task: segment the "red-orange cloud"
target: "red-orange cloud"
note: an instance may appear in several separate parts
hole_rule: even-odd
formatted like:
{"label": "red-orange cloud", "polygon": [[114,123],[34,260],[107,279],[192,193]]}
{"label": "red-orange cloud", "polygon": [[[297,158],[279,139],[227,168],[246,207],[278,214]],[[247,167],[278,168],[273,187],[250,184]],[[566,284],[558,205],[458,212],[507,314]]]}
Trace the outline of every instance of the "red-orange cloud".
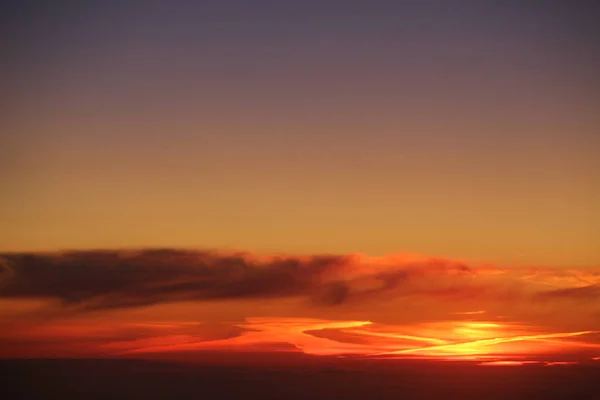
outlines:
{"label": "red-orange cloud", "polygon": [[163,250],[66,252],[47,254],[12,253],[0,255],[0,317],[3,327],[0,337],[0,356],[132,356],[214,351],[250,351],[291,352],[312,355],[354,356],[383,358],[470,359],[513,362],[523,357],[555,362],[568,360],[556,358],[560,354],[577,354],[576,359],[597,357],[600,341],[599,271],[589,269],[512,268],[472,264],[439,258],[416,256],[369,257],[360,255],[260,256],[247,253]]}

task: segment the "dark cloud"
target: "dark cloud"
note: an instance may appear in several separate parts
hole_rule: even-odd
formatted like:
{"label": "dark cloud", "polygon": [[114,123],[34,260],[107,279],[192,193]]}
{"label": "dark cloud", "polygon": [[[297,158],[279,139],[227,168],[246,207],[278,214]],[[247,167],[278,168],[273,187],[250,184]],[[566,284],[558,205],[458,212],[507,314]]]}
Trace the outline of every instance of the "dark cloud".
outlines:
{"label": "dark cloud", "polygon": [[322,276],[343,266],[347,258],[340,256],[316,256],[303,258],[287,257],[277,257],[262,261],[245,254],[221,254],[212,252],[169,250],[144,250],[135,252],[102,251],[71,252],[56,254],[13,253],[0,256],[3,260],[1,276],[0,297],[48,297],[58,299],[66,306],[79,307],[87,309],[100,309],[148,305],[161,302],[186,300],[255,298],[297,296],[312,293]]}
{"label": "dark cloud", "polygon": [[[438,301],[454,302],[477,301],[513,302],[531,295],[535,298],[560,301],[567,299],[595,299],[599,297],[599,285],[580,287],[575,285],[583,280],[593,281],[598,279],[594,272],[541,270],[532,275],[529,271],[516,269],[511,272],[493,267],[475,268],[456,261],[434,258],[421,258],[416,260],[396,258],[371,259],[348,255],[257,257],[247,253],[227,253],[162,249],[150,249],[135,251],[84,251],[43,254],[35,253],[12,253],[0,255],[0,298],[51,298],[60,301],[64,309],[77,310],[97,310],[143,306],[166,302],[187,301],[303,297],[317,305],[334,306],[346,303],[361,303],[372,300],[385,301],[400,297],[424,297]],[[565,284],[562,289],[541,291],[536,285],[557,280]]]}
{"label": "dark cloud", "polygon": [[261,258],[245,253],[222,253],[206,251],[191,251],[167,249],[148,249],[136,251],[78,251],[46,254],[30,253],[16,253],[0,255],[0,298],[41,297],[59,299],[66,308],[91,310],[143,306],[158,303],[191,300],[241,299],[304,296],[319,305],[333,306],[347,302],[350,298],[359,301],[390,293],[401,295],[429,292],[445,277],[455,280],[457,276],[470,277],[473,272],[468,266],[446,260],[428,259],[417,262],[404,262],[396,260],[387,265],[380,265],[356,272],[356,267],[363,268],[363,263],[352,256],[269,257]]}
{"label": "dark cloud", "polygon": [[321,290],[317,290],[313,297],[313,301],[318,304],[327,305],[337,305],[341,304],[346,301],[348,297],[350,292],[350,288],[348,284],[341,281],[337,281],[324,286]]}
{"label": "dark cloud", "polygon": [[5,281],[6,280],[11,276],[12,276],[12,270],[9,266],[8,260],[5,259],[0,256],[0,283]]}

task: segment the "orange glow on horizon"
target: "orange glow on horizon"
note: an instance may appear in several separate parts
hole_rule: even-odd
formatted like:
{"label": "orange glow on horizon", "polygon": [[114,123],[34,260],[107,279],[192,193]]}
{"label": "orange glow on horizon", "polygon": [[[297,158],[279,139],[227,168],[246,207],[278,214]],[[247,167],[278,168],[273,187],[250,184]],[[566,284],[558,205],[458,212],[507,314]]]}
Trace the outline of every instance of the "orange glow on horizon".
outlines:
{"label": "orange glow on horizon", "polygon": [[[527,328],[523,326],[484,321],[450,321],[397,326],[374,324],[368,321],[336,321],[296,318],[248,318],[246,323],[237,325],[247,331],[228,339],[194,341],[192,337],[178,337],[166,336],[159,340],[106,344],[106,349],[117,350],[120,355],[180,353],[194,351],[255,351],[261,349],[268,351],[301,352],[308,355],[353,356],[380,358],[415,358],[438,360],[478,360],[501,361],[506,358],[515,357],[548,356],[557,350],[566,351],[582,346],[600,348],[600,344],[569,341],[565,338],[581,337],[597,332],[591,331],[548,333],[538,333],[539,329]],[[290,347],[280,347],[281,343],[286,343]]]}
{"label": "orange glow on horizon", "polygon": [[491,361],[489,362],[483,362],[478,364],[478,365],[483,366],[520,366],[528,364],[534,364],[538,362],[534,362],[514,361]]}

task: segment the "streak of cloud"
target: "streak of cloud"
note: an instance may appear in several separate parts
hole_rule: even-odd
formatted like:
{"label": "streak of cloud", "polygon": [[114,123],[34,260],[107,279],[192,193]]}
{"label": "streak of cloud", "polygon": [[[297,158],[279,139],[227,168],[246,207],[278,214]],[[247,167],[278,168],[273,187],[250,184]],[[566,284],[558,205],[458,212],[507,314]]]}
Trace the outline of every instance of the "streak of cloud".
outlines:
{"label": "streak of cloud", "polygon": [[[450,321],[394,326],[379,326],[369,321],[340,321],[303,318],[247,318],[247,322],[238,324],[244,331],[235,337],[209,341],[194,341],[187,338],[171,339],[145,343],[139,342],[137,348],[130,348],[116,355],[155,354],[178,354],[194,351],[254,351],[260,344],[264,350],[300,352],[311,355],[357,356],[364,357],[452,359],[501,360],[519,355],[523,357],[545,356],[560,349],[563,353],[580,349],[582,344],[591,350],[597,350],[600,344],[593,341],[580,343],[567,340],[568,338],[585,337],[598,333],[593,331],[563,332],[544,332],[534,327],[480,321],[476,322]],[[282,347],[285,342],[291,346]]]}

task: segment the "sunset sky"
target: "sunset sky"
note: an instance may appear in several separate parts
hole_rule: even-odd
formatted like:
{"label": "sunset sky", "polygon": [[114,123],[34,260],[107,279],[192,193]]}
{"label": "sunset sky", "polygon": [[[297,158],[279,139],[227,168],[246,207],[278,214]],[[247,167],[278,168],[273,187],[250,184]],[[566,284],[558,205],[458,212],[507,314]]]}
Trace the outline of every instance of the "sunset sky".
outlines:
{"label": "sunset sky", "polygon": [[233,349],[340,356],[470,358],[485,362],[597,360],[600,355],[600,106],[598,9],[590,2],[546,1],[141,1],[3,2],[1,34],[8,54],[0,80],[7,117],[0,126],[0,325],[0,357],[93,356],[143,357]]}

